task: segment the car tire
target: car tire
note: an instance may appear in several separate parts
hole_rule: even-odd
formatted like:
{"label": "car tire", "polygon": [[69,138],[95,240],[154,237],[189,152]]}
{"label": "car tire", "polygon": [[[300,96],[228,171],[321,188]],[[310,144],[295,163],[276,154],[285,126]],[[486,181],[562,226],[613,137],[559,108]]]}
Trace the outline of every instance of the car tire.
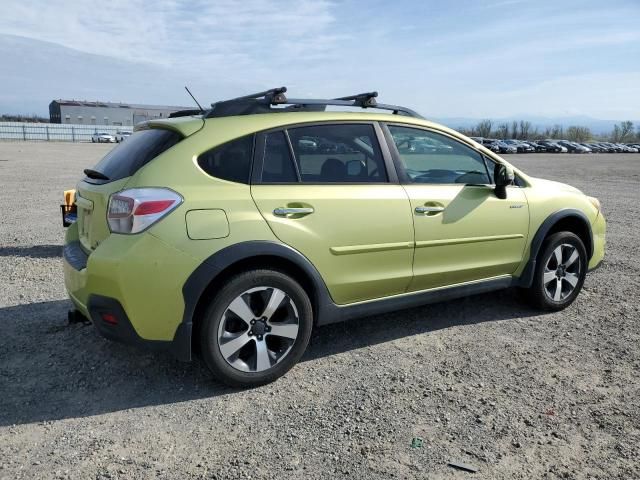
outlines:
{"label": "car tire", "polygon": [[298,362],[306,350],[313,327],[313,310],[308,295],[298,282],[285,273],[277,270],[262,269],[243,272],[229,279],[211,301],[204,315],[199,331],[201,354],[206,365],[218,379],[232,387],[253,387],[269,383],[282,376]]}
{"label": "car tire", "polygon": [[572,232],[559,232],[551,235],[546,239],[537,258],[532,286],[524,290],[525,296],[532,305],[538,308],[550,311],[559,311],[569,306],[575,300],[583,285],[586,275],[588,264],[586,249],[581,239]]}

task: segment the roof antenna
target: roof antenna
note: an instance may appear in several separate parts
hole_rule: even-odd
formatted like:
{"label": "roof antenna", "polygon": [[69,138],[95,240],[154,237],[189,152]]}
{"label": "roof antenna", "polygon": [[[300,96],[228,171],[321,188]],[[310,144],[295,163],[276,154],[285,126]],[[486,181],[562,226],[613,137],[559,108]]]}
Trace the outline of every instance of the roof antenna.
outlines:
{"label": "roof antenna", "polygon": [[195,97],[191,92],[187,86],[184,87],[187,92],[192,98],[199,108],[201,112],[204,112],[204,110]]}

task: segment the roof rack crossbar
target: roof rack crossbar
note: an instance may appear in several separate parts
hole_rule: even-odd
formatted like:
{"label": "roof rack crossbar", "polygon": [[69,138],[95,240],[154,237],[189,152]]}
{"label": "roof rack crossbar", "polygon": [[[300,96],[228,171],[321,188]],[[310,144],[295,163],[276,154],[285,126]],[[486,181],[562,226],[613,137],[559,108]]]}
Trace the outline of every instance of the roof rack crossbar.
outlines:
{"label": "roof rack crossbar", "polygon": [[221,103],[234,102],[253,99],[259,99],[263,98],[273,104],[282,103],[286,103],[286,97],[284,94],[287,90],[286,86],[271,89],[256,93],[238,97],[220,102],[215,103]]}
{"label": "roof rack crossbar", "polygon": [[[378,104],[376,100],[378,92],[371,92],[331,99],[290,99],[285,96],[286,87],[281,87],[210,104],[212,108],[205,114],[205,118],[264,113],[271,113],[287,111],[324,111],[327,106],[373,108],[392,111],[393,114],[400,114],[418,118],[422,118],[418,113],[405,107],[385,104]],[[276,105],[287,105],[283,108],[270,108]]]}
{"label": "roof rack crossbar", "polygon": [[377,103],[375,99],[378,95],[378,91],[372,91],[374,92],[363,93],[350,96],[340,97],[334,100],[353,100],[355,105],[365,108],[375,107]]}

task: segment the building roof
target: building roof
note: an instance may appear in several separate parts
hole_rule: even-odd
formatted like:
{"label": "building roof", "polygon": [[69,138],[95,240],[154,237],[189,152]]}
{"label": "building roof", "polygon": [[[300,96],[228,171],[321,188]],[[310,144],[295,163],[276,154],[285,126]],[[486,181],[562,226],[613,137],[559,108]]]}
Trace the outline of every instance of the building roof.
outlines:
{"label": "building roof", "polygon": [[175,111],[188,109],[193,107],[157,105],[139,104],[134,104],[98,101],[74,100],[70,100],[58,99],[59,100],[54,100],[50,103],[56,103],[62,106],[79,106],[90,107],[113,108],[121,108],[147,110],[170,110]]}

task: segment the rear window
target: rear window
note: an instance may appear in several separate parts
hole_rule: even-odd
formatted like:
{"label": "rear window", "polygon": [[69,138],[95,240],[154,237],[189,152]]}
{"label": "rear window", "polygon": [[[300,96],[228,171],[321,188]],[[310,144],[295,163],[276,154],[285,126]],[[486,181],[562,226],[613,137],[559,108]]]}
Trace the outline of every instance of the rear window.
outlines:
{"label": "rear window", "polygon": [[103,183],[122,179],[131,176],[150,161],[176,144],[182,139],[181,135],[173,131],[161,129],[148,129],[135,132],[128,139],[110,151],[93,169],[107,176],[109,180],[99,180],[86,178],[85,181],[92,183]]}

